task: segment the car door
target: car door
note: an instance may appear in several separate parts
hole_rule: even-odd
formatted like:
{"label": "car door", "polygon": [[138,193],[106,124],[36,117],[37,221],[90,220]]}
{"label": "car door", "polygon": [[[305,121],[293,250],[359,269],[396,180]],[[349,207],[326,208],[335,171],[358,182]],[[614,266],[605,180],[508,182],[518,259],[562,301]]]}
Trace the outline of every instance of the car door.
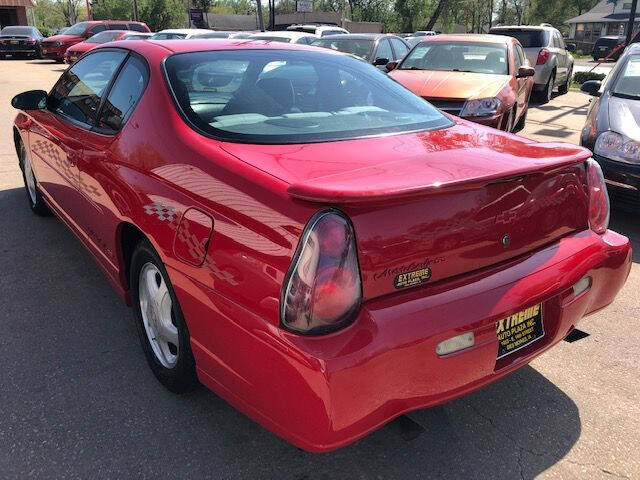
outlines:
{"label": "car door", "polygon": [[565,82],[568,71],[568,65],[567,67],[568,60],[565,46],[562,37],[558,31],[553,32],[554,38],[554,45],[557,58],[557,75],[556,82]]}
{"label": "car door", "polygon": [[78,163],[79,173],[79,189],[83,199],[78,217],[91,242],[100,255],[110,274],[117,274],[117,263],[114,233],[120,220],[116,213],[123,213],[126,203],[117,192],[122,191],[121,186],[113,184],[113,169],[117,167],[114,152],[121,137],[120,133],[140,100],[148,82],[149,72],[146,60],[134,53],[128,53],[127,57],[105,95],[94,127],[90,133],[85,136],[83,143],[83,154]]}
{"label": "car door", "polygon": [[42,189],[69,223],[80,230],[79,217],[83,209],[84,198],[80,191],[81,187],[78,164],[83,154],[84,145],[90,135],[97,118],[102,96],[126,54],[122,51],[102,50],[84,57],[62,75],[48,96],[46,109],[36,111],[32,113],[34,121],[30,129],[29,142],[36,175]]}
{"label": "car door", "polygon": [[[384,38],[379,41],[377,48],[374,54],[374,62],[379,59],[383,58],[389,61],[393,60],[393,52],[390,44],[388,39]],[[386,72],[386,65],[377,65],[377,68]]]}
{"label": "car door", "polygon": [[516,77],[517,93],[516,91],[517,103],[517,117],[519,117],[526,107],[528,99],[529,91],[530,77],[517,78],[517,74],[520,67],[527,64],[525,53],[520,45],[516,43],[513,44],[514,60],[514,71],[513,73]]}

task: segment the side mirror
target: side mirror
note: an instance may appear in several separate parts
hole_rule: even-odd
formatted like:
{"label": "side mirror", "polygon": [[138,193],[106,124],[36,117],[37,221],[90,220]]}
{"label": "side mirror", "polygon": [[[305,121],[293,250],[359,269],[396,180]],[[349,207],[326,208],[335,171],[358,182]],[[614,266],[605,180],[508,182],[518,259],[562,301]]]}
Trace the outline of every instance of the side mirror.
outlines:
{"label": "side mirror", "polygon": [[567,43],[566,46],[566,50],[570,52],[574,52],[578,49],[577,48],[576,44],[572,43]]}
{"label": "side mirror", "polygon": [[389,72],[397,68],[397,67],[399,63],[398,61],[390,61],[386,64],[386,68],[387,72]]}
{"label": "side mirror", "polygon": [[591,80],[584,82],[581,86],[580,90],[587,93],[592,96],[598,97],[601,95],[600,91],[602,84],[602,82],[598,80]]}
{"label": "side mirror", "polygon": [[43,90],[33,90],[21,93],[13,97],[11,104],[13,108],[23,110],[36,110],[45,108],[47,96],[47,92]]}
{"label": "side mirror", "polygon": [[388,58],[380,57],[381,58],[376,58],[373,64],[375,66],[383,66],[388,64],[389,63],[389,59]]}
{"label": "side mirror", "polygon": [[520,78],[531,77],[535,75],[535,70],[533,67],[525,66],[520,66],[517,73],[515,78]]}

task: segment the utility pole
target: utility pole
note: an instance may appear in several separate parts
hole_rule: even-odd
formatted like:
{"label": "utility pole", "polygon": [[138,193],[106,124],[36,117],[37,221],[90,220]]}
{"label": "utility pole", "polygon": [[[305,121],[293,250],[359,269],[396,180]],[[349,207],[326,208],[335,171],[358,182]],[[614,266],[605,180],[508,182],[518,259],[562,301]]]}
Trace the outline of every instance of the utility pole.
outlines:
{"label": "utility pole", "polygon": [[636,15],[637,7],[637,0],[632,0],[630,15],[627,27],[626,38],[626,45],[629,45],[632,39],[633,32],[634,28],[634,23]]}
{"label": "utility pole", "polygon": [[262,7],[262,0],[257,0],[257,7],[258,25],[261,32],[264,32],[264,21]]}
{"label": "utility pole", "polygon": [[133,21],[139,21],[139,16],[138,9],[137,0],[132,0],[133,8]]}
{"label": "utility pole", "polygon": [[85,0],[87,12],[87,18],[88,20],[92,20],[92,13],[90,5],[89,0]]}

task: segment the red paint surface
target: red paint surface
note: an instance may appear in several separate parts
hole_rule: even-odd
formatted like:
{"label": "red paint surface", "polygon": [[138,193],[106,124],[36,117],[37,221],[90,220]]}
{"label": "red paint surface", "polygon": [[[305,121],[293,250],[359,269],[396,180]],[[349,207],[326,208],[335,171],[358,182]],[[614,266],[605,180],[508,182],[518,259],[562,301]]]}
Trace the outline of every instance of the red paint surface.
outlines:
{"label": "red paint surface", "polygon": [[[405,411],[438,404],[472,391],[521,366],[562,339],[583,316],[609,304],[624,283],[630,269],[631,253],[628,239],[613,232],[598,235],[587,228],[585,149],[565,144],[540,144],[463,121],[446,130],[322,144],[266,146],[221,143],[193,132],[178,115],[166,89],[160,63],[170,52],[212,48],[207,41],[121,43],[143,55],[150,65],[150,81],[140,103],[117,136],[102,135],[73,126],[48,111],[20,112],[15,124],[29,152],[39,185],[47,202],[89,250],[116,289],[126,300],[128,289],[120,234],[131,225],[147,236],[164,261],[186,319],[201,381],[248,415],[291,442],[309,450],[326,451],[347,444]],[[280,291],[304,226],[314,213],[330,204],[344,210],[354,224],[365,299],[354,323],[342,330],[320,337],[295,335],[279,327]],[[536,303],[543,303],[545,338],[496,363],[495,321]],[[209,218],[214,226],[201,266],[187,260],[175,243],[182,217],[194,222],[198,243],[205,238]],[[434,273],[427,284],[399,291],[393,290],[394,269],[427,262]],[[434,347],[443,340],[467,331],[475,332],[475,347],[446,357],[437,357]],[[277,48],[271,44],[220,40],[215,48]],[[586,274],[592,277],[591,289],[572,301],[570,287]],[[505,232],[513,237],[508,249],[499,244]],[[277,44],[278,48],[310,48]]]}

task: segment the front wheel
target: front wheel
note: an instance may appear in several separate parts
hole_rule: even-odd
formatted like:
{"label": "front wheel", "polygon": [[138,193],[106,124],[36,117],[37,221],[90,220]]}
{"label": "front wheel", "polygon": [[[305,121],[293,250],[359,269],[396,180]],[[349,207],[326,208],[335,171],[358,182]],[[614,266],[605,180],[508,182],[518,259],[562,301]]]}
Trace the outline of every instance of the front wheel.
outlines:
{"label": "front wheel", "polygon": [[22,171],[25,188],[29,205],[33,213],[40,216],[47,216],[51,213],[42,196],[38,188],[36,178],[31,163],[30,158],[23,144],[20,144],[20,166]]}
{"label": "front wheel", "polygon": [[156,378],[169,390],[175,393],[183,393],[191,390],[198,385],[193,355],[191,350],[189,333],[178,301],[162,261],[157,253],[147,240],[142,240],[135,249],[131,262],[130,281],[132,300],[139,338],[148,363]]}

